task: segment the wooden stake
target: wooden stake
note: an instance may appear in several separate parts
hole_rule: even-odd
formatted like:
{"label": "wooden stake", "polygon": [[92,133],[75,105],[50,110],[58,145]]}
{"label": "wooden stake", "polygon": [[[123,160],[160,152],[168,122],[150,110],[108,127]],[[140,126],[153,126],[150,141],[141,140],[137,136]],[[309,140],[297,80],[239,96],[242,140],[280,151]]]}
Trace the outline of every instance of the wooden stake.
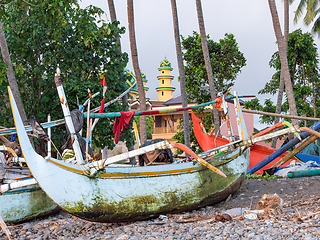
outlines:
{"label": "wooden stake", "polygon": [[[88,154],[88,149],[90,134],[90,109],[91,97],[91,93],[90,89],[88,89],[89,97],[90,97],[88,102],[87,115],[87,127],[86,142],[86,154],[87,152]],[[89,159],[87,154],[86,155],[86,162],[87,164]]]}
{"label": "wooden stake", "polygon": [[0,225],[3,230],[5,233],[8,239],[11,240],[11,236],[10,238],[11,233],[3,220],[1,216],[0,217]]}

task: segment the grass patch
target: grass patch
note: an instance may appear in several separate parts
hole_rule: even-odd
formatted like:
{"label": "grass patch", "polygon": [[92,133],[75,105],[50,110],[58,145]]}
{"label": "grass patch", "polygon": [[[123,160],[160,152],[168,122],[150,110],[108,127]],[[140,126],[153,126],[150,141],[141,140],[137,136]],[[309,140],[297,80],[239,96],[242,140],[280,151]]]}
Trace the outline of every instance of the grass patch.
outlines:
{"label": "grass patch", "polygon": [[280,176],[274,175],[269,175],[267,172],[266,175],[249,174],[246,175],[246,179],[275,179],[280,178]]}

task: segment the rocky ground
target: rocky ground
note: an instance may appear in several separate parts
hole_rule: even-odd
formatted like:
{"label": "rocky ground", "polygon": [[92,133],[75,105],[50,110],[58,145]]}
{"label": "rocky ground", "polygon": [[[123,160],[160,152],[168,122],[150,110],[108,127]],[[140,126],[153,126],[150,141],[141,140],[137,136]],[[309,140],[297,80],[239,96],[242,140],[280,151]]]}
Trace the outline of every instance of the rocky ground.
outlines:
{"label": "rocky ground", "polygon": [[[30,222],[16,225],[8,225],[12,235],[12,239],[108,239],[189,239],[312,239],[320,239],[320,176],[291,179],[247,179],[239,190],[233,196],[229,196],[226,200],[218,204],[204,208],[177,214],[170,214],[153,219],[143,221],[116,223],[93,223],[74,217],[67,213],[62,211],[57,214]],[[257,209],[258,202],[264,194],[274,194],[278,194],[283,201],[282,209],[275,212],[258,214],[243,211]],[[7,239],[4,233],[0,229],[0,239]],[[228,214],[233,219],[228,218]]]}

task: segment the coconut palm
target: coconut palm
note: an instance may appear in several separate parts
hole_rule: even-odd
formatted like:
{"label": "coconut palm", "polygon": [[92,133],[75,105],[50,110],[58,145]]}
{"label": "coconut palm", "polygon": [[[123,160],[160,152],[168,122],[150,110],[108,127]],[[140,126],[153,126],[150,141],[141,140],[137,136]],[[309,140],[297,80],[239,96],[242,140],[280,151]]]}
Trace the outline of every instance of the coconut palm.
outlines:
{"label": "coconut palm", "polygon": [[7,72],[8,82],[12,92],[13,96],[14,97],[18,107],[18,109],[23,121],[26,121],[27,119],[23,104],[21,98],[17,82],[15,78],[14,72],[12,64],[10,57],[10,55],[5,36],[3,29],[2,23],[0,21],[0,44],[2,55],[4,61],[8,66]]}
{"label": "coconut palm", "polygon": [[[114,1],[112,0],[108,0],[108,4],[110,16],[111,18],[111,22],[113,22],[118,19],[116,17],[116,12],[114,4]],[[122,103],[125,104],[127,103],[127,95],[124,95],[122,99]],[[121,46],[120,37],[117,38],[117,42],[119,45],[119,49],[121,53]],[[126,81],[124,81],[124,85],[126,86]],[[123,76],[123,73],[122,74]]]}
{"label": "coconut palm", "polygon": [[[289,2],[288,0],[284,0],[284,40],[285,52],[287,53],[288,44],[289,28]],[[276,111],[277,114],[280,114],[281,110],[282,101],[283,97],[284,85],[284,81],[282,71],[281,71],[279,87],[278,96],[277,98]],[[277,138],[278,137],[276,137],[272,139],[271,148],[276,148]],[[279,117],[275,117],[275,124],[279,123],[280,118]]]}
{"label": "coconut palm", "polygon": [[[207,42],[203,15],[201,3],[201,0],[196,0],[196,5],[198,18],[200,35],[205,63],[208,79],[210,91],[211,99],[214,100],[216,99],[216,92],[214,83],[213,79],[213,75],[210,58]],[[214,125],[216,126],[220,126],[220,121],[217,108],[216,109],[213,105]],[[216,134],[220,128],[216,127],[215,128]]]}
{"label": "coconut palm", "polygon": [[[303,20],[304,22],[307,26],[311,24],[314,21],[312,29],[312,32],[320,34],[320,21],[319,12],[320,14],[319,1],[317,0],[300,0],[300,2],[295,13],[294,21],[296,24],[303,14],[303,10],[306,9],[306,12]],[[293,0],[290,0],[290,2],[293,2]]]}
{"label": "coconut palm", "polygon": [[294,22],[297,23],[300,18],[303,14],[303,10],[306,9],[306,13],[303,20],[306,25],[310,25],[312,21],[316,20],[314,23],[312,30],[314,32],[320,32],[320,20],[319,16],[317,19],[317,15],[319,15],[320,11],[319,5],[319,1],[317,0],[300,0],[300,2],[295,13]]}
{"label": "coconut palm", "polygon": [[[273,23],[274,30],[276,37],[278,45],[278,49],[280,58],[281,66],[281,70],[283,77],[286,89],[286,91],[288,99],[290,114],[294,116],[297,116],[297,111],[291,82],[288,64],[286,55],[284,39],[283,40],[280,24],[278,15],[276,7],[275,0],[268,0],[269,5]],[[296,119],[292,119],[293,126],[294,125],[298,125],[298,121]]]}
{"label": "coconut palm", "polygon": [[[181,44],[180,40],[179,27],[177,11],[176,0],[171,0],[172,13],[173,19],[174,33],[176,49],[178,65],[179,72],[180,78],[180,87],[182,102],[182,107],[187,107],[187,98],[186,91],[185,78],[185,74],[183,62]],[[189,148],[190,146],[190,137],[189,120],[189,116],[188,111],[184,111],[183,114],[184,134],[185,146],[186,144]]]}
{"label": "coconut palm", "polygon": [[[138,91],[139,97],[140,108],[141,112],[146,110],[146,102],[144,88],[140,70],[139,66],[137,49],[135,33],[134,21],[134,17],[133,0],[127,0],[127,7],[129,36],[132,61],[133,66],[137,82]],[[147,140],[146,120],[146,116],[140,116],[140,136],[141,144],[144,144]]]}

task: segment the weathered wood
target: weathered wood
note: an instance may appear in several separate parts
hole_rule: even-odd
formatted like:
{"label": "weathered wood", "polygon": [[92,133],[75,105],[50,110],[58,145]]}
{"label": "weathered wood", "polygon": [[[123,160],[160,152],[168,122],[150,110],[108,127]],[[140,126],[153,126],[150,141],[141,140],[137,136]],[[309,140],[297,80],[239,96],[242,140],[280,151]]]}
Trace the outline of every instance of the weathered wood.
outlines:
{"label": "weathered wood", "polygon": [[320,121],[320,118],[303,117],[297,116],[288,115],[272,113],[260,111],[251,110],[247,109],[242,109],[243,112],[251,113],[256,114],[271,116],[279,117],[284,118],[296,119],[305,120],[316,121]]}
{"label": "weathered wood", "polygon": [[34,178],[30,179],[21,181],[14,182],[12,183],[4,184],[0,185],[0,194],[4,194],[3,193],[11,190],[14,189],[22,187],[29,186],[35,184],[37,184],[36,180]]}
{"label": "weathered wood", "polygon": [[11,240],[11,233],[3,220],[0,214],[0,225],[6,235],[9,240]]}
{"label": "weathered wood", "polygon": [[294,149],[284,157],[272,166],[271,168],[274,167],[279,167],[285,163],[298,153],[301,151],[311,143],[315,141],[318,137],[315,135],[313,135],[311,136],[301,143],[298,147]]}

